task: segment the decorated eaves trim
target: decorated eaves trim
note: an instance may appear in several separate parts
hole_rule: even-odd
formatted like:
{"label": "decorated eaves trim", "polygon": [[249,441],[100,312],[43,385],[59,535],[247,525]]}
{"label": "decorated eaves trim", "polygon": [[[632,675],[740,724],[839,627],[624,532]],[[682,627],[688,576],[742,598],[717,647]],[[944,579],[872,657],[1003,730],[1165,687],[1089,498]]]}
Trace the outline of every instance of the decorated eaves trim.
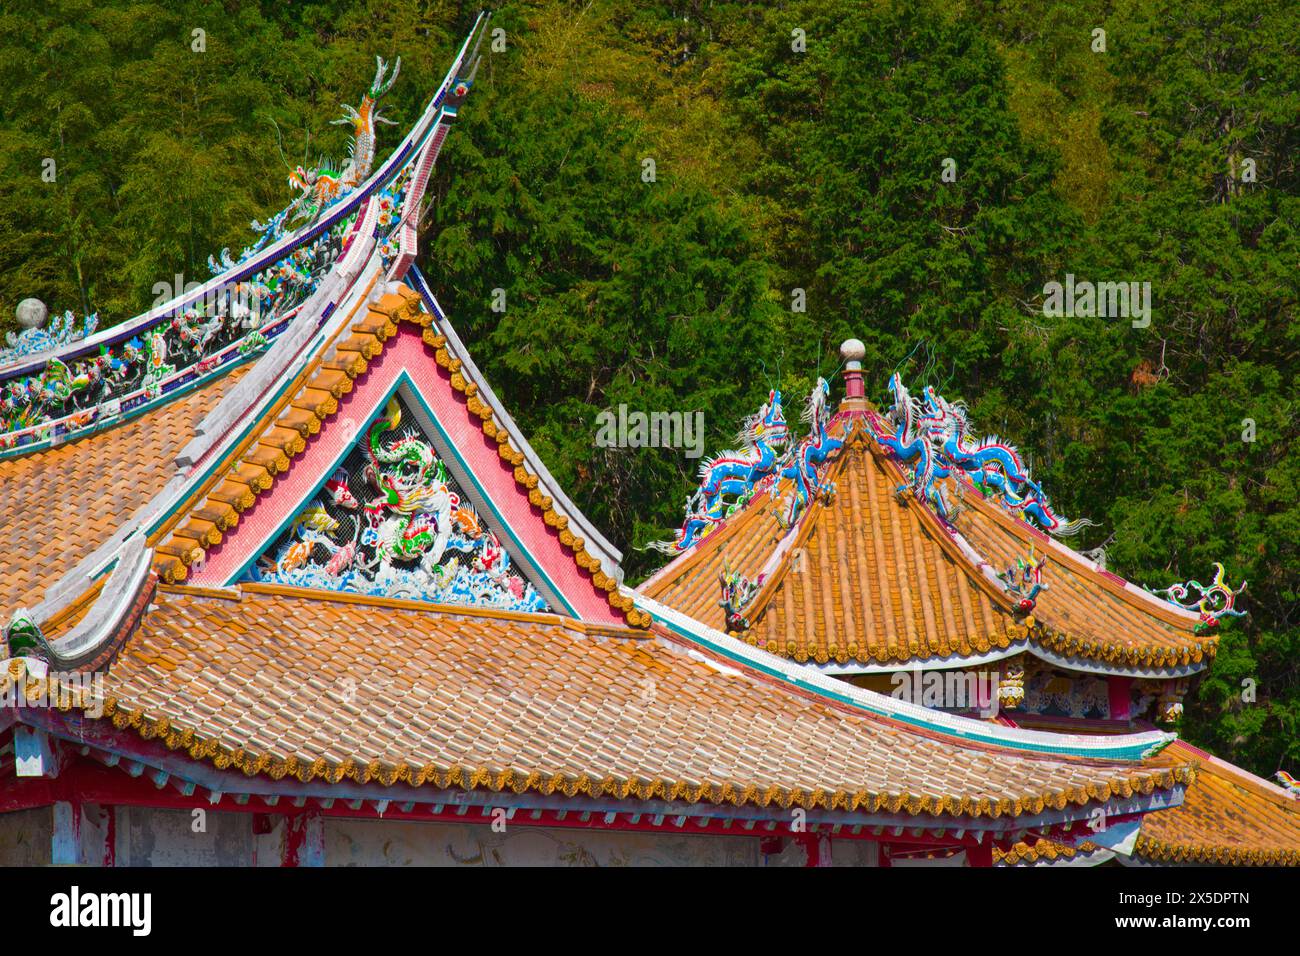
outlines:
{"label": "decorated eaves trim", "polygon": [[[1014,535],[1024,544],[1033,544],[1044,549],[1059,561],[1069,564],[1072,572],[1081,575],[1089,584],[1105,590],[1136,610],[1149,615],[1189,635],[1196,620],[1195,613],[1178,608],[1111,572],[1100,569],[1096,564],[1061,541],[1037,529],[977,496],[967,498],[968,505]],[[1217,634],[1212,639],[1217,642]]]}
{"label": "decorated eaves trim", "polygon": [[237,461],[209,494],[203,506],[176,518],[170,538],[156,549],[155,569],[163,583],[180,583],[188,576],[188,567],[222,541],[222,533],[238,524],[239,517],[290,467],[291,459],[305,451],[307,439],[319,431],[323,423],[337,412],[339,398],[351,391],[354,378],[363,374],[405,320],[422,328],[422,340],[434,350],[435,362],[449,373],[451,387],[464,397],[467,410],[479,418],[483,435],[497,443],[499,457],[513,467],[514,481],[527,492],[529,503],[541,510],[544,523],[554,529],[580,569],[590,574],[592,586],[605,594],[608,604],[633,627],[649,627],[649,615],[635,607],[631,598],[621,593],[618,580],[604,572],[599,557],[587,551],[585,539],[573,533],[568,517],[558,511],[552,498],[539,487],[539,478],[527,465],[523,452],[514,447],[506,430],[499,425],[490,406],[478,398],[478,386],[462,375],[460,360],[449,353],[447,338],[434,325],[434,315],[422,309],[419,293],[404,285],[373,303],[363,317],[339,335],[333,357],[320,363],[291,398],[267,415],[265,428],[255,429],[237,453]]}
{"label": "decorated eaves trim", "polygon": [[1031,845],[1023,841],[1015,844],[1005,851],[994,846],[993,854],[995,864],[1007,866],[1018,865],[1029,865],[1039,862],[1053,862],[1059,860],[1069,860],[1078,857],[1086,858],[1103,848],[1086,841],[1075,847],[1045,839],[1040,839]]}
{"label": "decorated eaves trim", "polygon": [[[312,782],[423,786],[504,792],[624,799],[679,801],[690,803],[827,810],[943,815],[973,819],[1015,817],[1139,796],[1190,784],[1196,773],[1191,765],[1117,773],[1110,779],[996,799],[984,797],[793,788],[704,781],[696,782],[646,777],[617,778],[484,767],[389,764],[376,760],[368,761],[285,758],[229,746],[164,717],[154,717],[143,709],[131,710],[110,696],[104,703],[103,718],[120,730],[131,730],[145,741],[158,740],[170,750],[184,750],[192,760],[207,760],[220,770],[238,769],[248,776],[262,775],[278,780],[288,777],[303,783]],[[39,694],[45,681],[28,675],[23,659],[0,663],[0,693],[16,680],[25,680],[29,695]],[[82,697],[66,695],[51,699],[62,712],[84,709]]]}
{"label": "decorated eaves trim", "polygon": [[1135,846],[1135,854],[1160,863],[1242,866],[1300,866],[1300,850],[1283,848],[1244,848],[1162,841],[1139,834]]}

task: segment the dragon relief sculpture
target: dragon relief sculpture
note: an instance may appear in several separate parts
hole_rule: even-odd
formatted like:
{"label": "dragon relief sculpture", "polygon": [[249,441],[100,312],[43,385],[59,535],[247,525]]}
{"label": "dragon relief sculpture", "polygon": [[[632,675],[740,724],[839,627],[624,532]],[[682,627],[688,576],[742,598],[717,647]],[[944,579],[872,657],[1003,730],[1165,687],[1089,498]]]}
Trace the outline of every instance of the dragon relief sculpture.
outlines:
{"label": "dragon relief sculpture", "polygon": [[727,451],[706,460],[699,469],[700,485],[687,501],[685,519],[674,540],[654,542],[648,546],[665,553],[674,554],[687,550],[714,531],[728,517],[745,506],[759,492],[770,487],[784,461],[781,451],[788,442],[788,427],[784,416],[780,391],[773,389],[760,409],[744,421],[736,437],[740,449]]}
{"label": "dragon relief sculpture", "polygon": [[830,418],[829,399],[829,384],[823,377],[818,377],[801,413],[801,421],[809,426],[811,432],[794,447],[790,462],[780,471],[781,477],[792,479],[793,486],[778,517],[781,527],[788,529],[796,523],[803,509],[816,497],[827,501],[834,495],[834,485],[820,480],[819,469],[833,453],[843,446],[843,440],[828,436],[827,427]]}
{"label": "dragon relief sculpture", "polygon": [[1033,479],[1016,449],[992,435],[978,441],[973,437],[966,407],[960,402],[948,402],[931,387],[926,387],[922,399],[913,398],[896,372],[888,382],[893,402],[887,418],[894,432],[876,430],[876,440],[912,469],[910,485],[900,486],[900,493],[909,489],[947,522],[956,517],[942,480],[951,477],[987,496],[999,500],[1003,507],[1056,536],[1069,536],[1095,524],[1087,519],[1069,520],[1055,513],[1041,487]]}
{"label": "dragon relief sculpture", "polygon": [[819,376],[804,405],[800,420],[809,426],[809,435],[791,446],[789,428],[784,416],[781,391],[773,389],[760,409],[744,421],[736,439],[740,450],[729,450],[706,460],[699,469],[700,484],[685,504],[685,520],[673,540],[652,543],[647,546],[671,555],[686,551],[715,531],[723,522],[765,491],[776,497],[781,479],[789,479],[792,485],[776,517],[784,530],[793,527],[808,504],[815,499],[829,500],[835,489],[821,478],[821,469],[844,442],[829,435],[829,383]]}
{"label": "dragon relief sculpture", "polygon": [[[252,579],[310,587],[520,611],[545,611],[548,605],[533,586],[512,569],[510,558],[495,533],[484,526],[472,506],[462,497],[434,449],[413,427],[399,433],[403,417],[401,402],[394,398],[339,468],[323,486],[321,495],[295,517],[288,530],[249,573]],[[353,487],[370,489],[367,495],[354,494]]]}
{"label": "dragon relief sculpture", "polygon": [[314,221],[329,205],[351,192],[369,176],[375,156],[375,127],[377,123],[396,125],[381,115],[377,103],[392,87],[400,74],[401,59],[397,59],[391,76],[387,76],[388,63],[376,56],[377,68],[375,78],[358,108],[344,104],[345,117],[331,122],[335,125],[352,125],[353,139],[347,163],[337,172],[327,162],[310,169],[298,166],[291,171],[288,180],[290,187],[302,193],[288,209],[290,222],[305,218]]}

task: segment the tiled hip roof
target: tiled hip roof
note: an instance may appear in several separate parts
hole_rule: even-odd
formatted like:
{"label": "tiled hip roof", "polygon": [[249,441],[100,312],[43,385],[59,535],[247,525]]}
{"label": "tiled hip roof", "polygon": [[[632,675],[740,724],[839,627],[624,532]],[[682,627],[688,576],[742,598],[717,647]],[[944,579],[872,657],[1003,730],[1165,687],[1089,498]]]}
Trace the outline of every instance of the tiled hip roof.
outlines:
{"label": "tiled hip roof", "polygon": [[[1200,764],[1195,781],[1189,786],[1182,805],[1146,814],[1132,854],[1136,859],[1167,864],[1172,863],[1250,866],[1300,866],[1300,801],[1224,762],[1211,759]],[[1032,844],[1019,842],[1005,852],[994,849],[995,861],[1005,865],[1051,862],[1090,854],[1097,848],[1088,842],[1075,849],[1046,839]],[[1180,742],[1167,749],[1172,756],[1204,756]]]}
{"label": "tiled hip roof", "polygon": [[354,598],[345,601],[254,586],[233,600],[187,589],[165,589],[107,676],[108,716],[116,724],[225,768],[310,780],[422,784],[641,798],[987,817],[1037,813],[1171,787],[1188,778],[1190,767],[1160,756],[1139,764],[1019,754],[924,733],[775,686],[751,674],[712,666],[678,645],[628,629],[601,629],[547,617],[447,613]]}
{"label": "tiled hip roof", "polygon": [[[988,658],[1034,644],[1059,657],[1089,659],[1117,668],[1198,668],[1214,655],[1215,637],[1195,635],[1186,616],[1088,568],[1085,560],[965,489],[952,528],[943,524],[930,509],[899,489],[908,485],[904,473],[869,433],[869,418],[841,412],[828,431],[846,442],[827,467],[825,480],[836,487],[830,501],[815,501],[788,535],[777,523],[778,497],[761,495],[690,551],[676,559],[637,590],[713,628],[726,629],[718,574],[725,564],[751,581],[766,575],[745,614],[753,625],[741,636],[751,644],[795,661],[876,667],[943,660]],[[1021,614],[994,574],[1027,555],[1032,544],[1047,557],[1044,589],[1031,615]]]}

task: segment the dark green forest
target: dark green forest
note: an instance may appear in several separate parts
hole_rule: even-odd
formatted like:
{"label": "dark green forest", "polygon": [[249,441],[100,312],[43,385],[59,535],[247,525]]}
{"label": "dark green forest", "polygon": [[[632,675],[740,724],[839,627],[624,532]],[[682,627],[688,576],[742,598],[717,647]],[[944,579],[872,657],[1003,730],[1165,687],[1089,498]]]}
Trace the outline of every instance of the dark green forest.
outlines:
{"label": "dark green forest", "polygon": [[[1227,627],[1216,664],[1195,690],[1180,731],[1189,739],[1262,774],[1300,766],[1300,168],[1300,6],[1287,0],[1057,0],[773,3],[513,0],[495,9],[507,49],[489,53],[437,169],[419,263],[483,368],[575,502],[624,549],[633,581],[661,559],[637,547],[670,536],[699,463],[674,450],[593,447],[597,413],[609,407],[706,412],[707,449],[718,451],[773,385],[801,396],[819,373],[833,379],[842,339],[864,340],[870,396],[884,404],[890,371],[969,402],[976,427],[1017,442],[1061,512],[1098,522],[1072,544],[1105,548],[1110,569],[1153,587],[1209,576],[1221,560],[1251,616]],[[5,0],[0,26],[0,330],[24,296],[115,323],[149,307],[158,280],[207,277],[207,256],[249,243],[248,225],[289,201],[285,164],[345,151],[347,130],[328,124],[367,87],[377,55],[403,58],[379,150],[386,156],[437,84],[478,8],[467,3],[136,0]],[[1044,315],[1044,284],[1066,277],[1151,283],[1151,322]],[[488,307],[495,287],[508,290],[504,315]],[[192,30],[205,30],[206,51],[192,51]],[[45,159],[56,161],[55,183],[40,178]],[[1243,680],[1257,682],[1256,701],[1243,701]],[[642,180],[644,159],[655,160],[655,182]]]}

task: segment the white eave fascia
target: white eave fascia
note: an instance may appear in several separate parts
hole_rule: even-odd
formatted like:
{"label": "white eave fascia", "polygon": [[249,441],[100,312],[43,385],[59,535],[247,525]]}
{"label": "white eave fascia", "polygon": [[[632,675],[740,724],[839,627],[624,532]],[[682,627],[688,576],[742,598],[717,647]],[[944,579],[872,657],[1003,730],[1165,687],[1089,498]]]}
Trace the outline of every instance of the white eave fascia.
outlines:
{"label": "white eave fascia", "polygon": [[1176,734],[1154,731],[1111,736],[1065,734],[1008,727],[940,712],[852,685],[806,667],[786,661],[704,625],[671,608],[625,588],[622,593],[632,598],[636,606],[675,636],[748,668],[797,688],[873,714],[969,742],[986,744],[1048,756],[1075,756],[1136,762],[1161,750],[1176,739]]}
{"label": "white eave fascia", "polygon": [[1027,647],[1028,652],[1049,663],[1075,671],[1103,675],[1165,680],[1192,676],[1208,667],[1208,661],[1204,659],[1200,662],[1170,667],[1151,667],[1114,665],[1082,658],[1057,654],[1032,642]]}

